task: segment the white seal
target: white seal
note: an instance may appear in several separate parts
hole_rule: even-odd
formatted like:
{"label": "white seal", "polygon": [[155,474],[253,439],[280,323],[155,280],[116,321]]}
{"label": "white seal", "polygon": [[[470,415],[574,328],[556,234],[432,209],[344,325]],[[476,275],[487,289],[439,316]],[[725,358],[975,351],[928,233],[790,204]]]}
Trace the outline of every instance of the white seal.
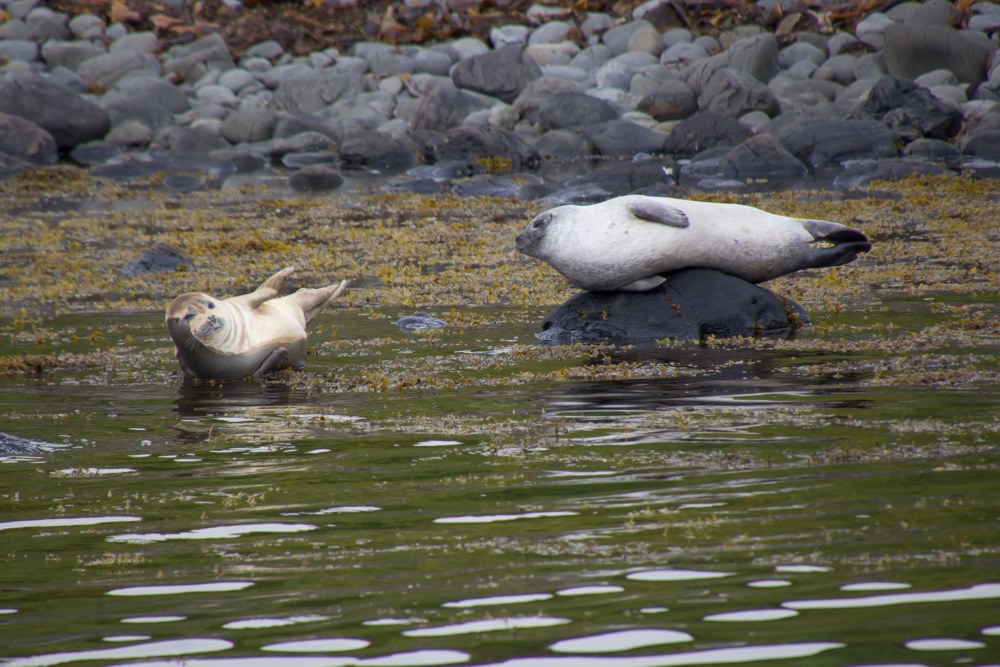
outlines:
{"label": "white seal", "polygon": [[756,284],[800,269],[844,265],[872,247],[864,233],[838,223],[777,215],[749,206],[636,195],[627,195],[589,206],[559,206],[537,216],[515,240],[518,251],[546,261],[575,285],[590,291],[647,291],[664,282],[663,273],[695,267],[716,269]]}
{"label": "white seal", "polygon": [[296,269],[288,267],[273,275],[252,293],[223,300],[201,293],[184,293],[172,301],[166,311],[166,324],[175,345],[178,360],[185,375],[203,379],[234,379],[259,376],[290,367],[296,370],[304,368],[308,322],[346,289],[347,281],[317,289],[301,289],[287,296],[278,298],[285,280]]}

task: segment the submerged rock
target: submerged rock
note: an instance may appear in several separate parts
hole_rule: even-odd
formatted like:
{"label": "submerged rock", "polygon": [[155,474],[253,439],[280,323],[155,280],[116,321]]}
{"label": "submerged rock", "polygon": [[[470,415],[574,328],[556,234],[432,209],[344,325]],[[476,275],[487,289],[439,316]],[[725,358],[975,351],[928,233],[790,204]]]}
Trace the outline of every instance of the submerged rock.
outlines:
{"label": "submerged rock", "polygon": [[583,343],[588,344],[609,343],[621,345],[644,345],[663,339],[704,340],[710,337],[734,337],[785,336],[809,324],[808,314],[797,303],[739,278],[710,269],[692,268],[670,273],[665,283],[647,292],[580,292],[545,317],[538,339],[555,344]]}
{"label": "submerged rock", "polygon": [[128,263],[121,271],[124,275],[133,276],[148,273],[161,273],[182,270],[194,270],[194,265],[191,259],[183,252],[165,243],[159,242],[137,259]]}
{"label": "submerged rock", "polygon": [[395,323],[400,330],[410,332],[442,328],[446,326],[446,322],[436,318],[425,312],[418,312],[413,314],[401,316]]}

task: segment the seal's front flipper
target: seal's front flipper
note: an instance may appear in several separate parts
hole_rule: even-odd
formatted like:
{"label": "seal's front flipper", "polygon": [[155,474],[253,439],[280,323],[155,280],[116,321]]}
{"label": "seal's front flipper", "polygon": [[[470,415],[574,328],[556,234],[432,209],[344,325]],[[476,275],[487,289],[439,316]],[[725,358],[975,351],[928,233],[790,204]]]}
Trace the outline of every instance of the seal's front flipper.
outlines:
{"label": "seal's front flipper", "polygon": [[658,201],[654,197],[640,200],[630,201],[627,205],[627,209],[637,218],[677,228],[685,228],[689,226],[689,221],[686,214],[680,209],[664,202]]}
{"label": "seal's front flipper", "polygon": [[259,378],[265,375],[285,369],[289,366],[289,351],[284,347],[276,347],[265,359],[257,370],[252,375],[253,378]]}
{"label": "seal's front flipper", "polygon": [[664,283],[667,280],[662,276],[657,275],[638,280],[620,287],[617,291],[634,292],[643,292],[648,291],[657,287]]}

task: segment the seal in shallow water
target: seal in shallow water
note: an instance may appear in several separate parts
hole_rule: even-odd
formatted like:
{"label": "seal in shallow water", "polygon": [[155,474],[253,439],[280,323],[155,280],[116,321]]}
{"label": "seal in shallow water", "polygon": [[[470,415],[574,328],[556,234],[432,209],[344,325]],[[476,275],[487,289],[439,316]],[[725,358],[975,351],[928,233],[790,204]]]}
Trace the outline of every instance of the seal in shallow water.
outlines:
{"label": "seal in shallow water", "polygon": [[757,284],[801,269],[844,265],[872,247],[864,233],[838,223],[776,215],[744,205],[690,201],[671,198],[629,195],[586,206],[567,205],[554,208],[537,216],[515,240],[518,251],[544,260],[577,286],[590,291],[647,291],[664,282],[663,273],[690,267],[712,268]]}
{"label": "seal in shallow water", "polygon": [[203,379],[233,379],[259,376],[290,367],[296,370],[304,369],[306,349],[306,325],[320,311],[343,293],[347,285],[346,281],[316,289],[301,289],[292,294],[279,298],[285,279],[295,271],[294,267],[288,267],[273,275],[252,293],[221,300],[202,293],[186,293],[173,300],[166,310],[166,324],[174,342],[181,367],[186,375]]}

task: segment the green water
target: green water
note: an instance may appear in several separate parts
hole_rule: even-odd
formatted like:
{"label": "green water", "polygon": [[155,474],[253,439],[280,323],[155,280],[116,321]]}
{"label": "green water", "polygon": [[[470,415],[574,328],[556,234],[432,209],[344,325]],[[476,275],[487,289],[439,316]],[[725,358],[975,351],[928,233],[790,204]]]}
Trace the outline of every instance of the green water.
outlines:
{"label": "green water", "polygon": [[[101,360],[93,366],[0,375],[0,432],[57,446],[0,463],[0,664],[371,665],[487,664],[617,666],[708,664],[996,664],[1000,657],[1000,505],[997,344],[963,341],[881,352],[868,345],[890,322],[899,339],[958,320],[956,312],[905,302],[880,305],[878,315],[813,313],[822,327],[793,344],[764,349],[671,348],[650,352],[552,352],[532,339],[543,311],[473,309],[437,334],[402,333],[392,323],[398,313],[340,310],[320,316],[312,333],[307,371],[263,383],[193,384],[181,382],[159,314],[70,317],[31,323],[0,321],[0,356],[61,354]],[[833,351],[830,341],[854,341]]]}

